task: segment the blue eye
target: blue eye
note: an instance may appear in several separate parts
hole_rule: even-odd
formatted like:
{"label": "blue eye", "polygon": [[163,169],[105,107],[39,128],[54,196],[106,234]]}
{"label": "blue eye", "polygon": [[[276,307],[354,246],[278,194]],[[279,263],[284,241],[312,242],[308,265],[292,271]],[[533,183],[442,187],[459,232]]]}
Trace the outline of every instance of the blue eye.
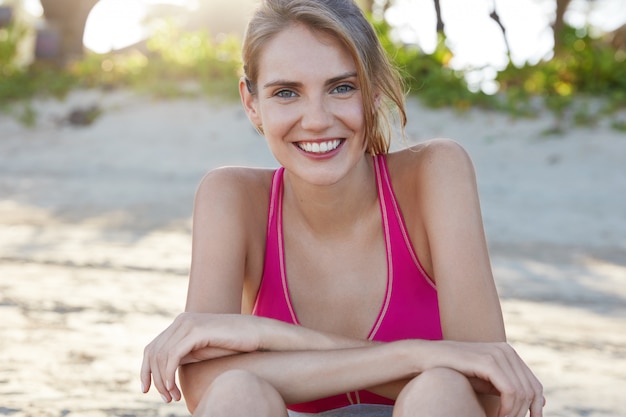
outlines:
{"label": "blue eye", "polygon": [[293,91],[285,89],[283,89],[274,94],[276,95],[274,96],[281,98],[292,98],[296,96],[296,95]]}
{"label": "blue eye", "polygon": [[349,93],[355,89],[354,87],[348,84],[343,84],[338,86],[333,89],[333,92],[341,94]]}

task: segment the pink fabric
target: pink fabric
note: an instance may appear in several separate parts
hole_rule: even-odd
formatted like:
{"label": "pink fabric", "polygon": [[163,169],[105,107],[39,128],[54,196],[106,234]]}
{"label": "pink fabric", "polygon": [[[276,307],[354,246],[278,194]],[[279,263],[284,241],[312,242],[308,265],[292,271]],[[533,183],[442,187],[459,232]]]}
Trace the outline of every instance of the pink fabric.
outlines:
{"label": "pink fabric", "polygon": [[[387,255],[387,285],[386,294],[377,319],[367,339],[384,342],[405,339],[418,339],[441,340],[442,335],[436,289],[434,284],[423,269],[412,246],[398,205],[391,184],[384,155],[373,156]],[[264,272],[252,314],[276,319],[290,323],[300,325],[291,301],[285,268],[282,225],[283,167],[274,173],[270,199]],[[393,401],[365,390],[289,406],[292,411],[315,413],[354,404],[393,404]]]}

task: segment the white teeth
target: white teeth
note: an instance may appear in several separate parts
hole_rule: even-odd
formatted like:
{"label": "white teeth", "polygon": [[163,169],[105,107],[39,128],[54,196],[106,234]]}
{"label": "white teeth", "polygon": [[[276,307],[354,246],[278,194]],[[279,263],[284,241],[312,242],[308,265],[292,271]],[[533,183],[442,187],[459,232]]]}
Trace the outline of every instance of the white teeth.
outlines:
{"label": "white teeth", "polygon": [[342,140],[331,140],[333,141],[319,142],[304,142],[298,143],[298,147],[307,152],[319,154],[329,152],[337,148],[340,144]]}

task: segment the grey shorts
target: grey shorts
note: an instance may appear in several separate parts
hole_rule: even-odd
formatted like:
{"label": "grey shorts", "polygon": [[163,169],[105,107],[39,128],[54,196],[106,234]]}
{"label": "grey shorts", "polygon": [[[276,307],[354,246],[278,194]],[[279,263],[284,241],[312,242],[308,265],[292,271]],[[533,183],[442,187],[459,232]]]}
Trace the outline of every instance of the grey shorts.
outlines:
{"label": "grey shorts", "polygon": [[309,416],[324,417],[392,417],[393,406],[383,405],[357,404],[355,405],[351,405],[343,408],[337,409],[315,414],[305,413],[300,413],[292,411],[288,411],[289,417],[305,417]]}

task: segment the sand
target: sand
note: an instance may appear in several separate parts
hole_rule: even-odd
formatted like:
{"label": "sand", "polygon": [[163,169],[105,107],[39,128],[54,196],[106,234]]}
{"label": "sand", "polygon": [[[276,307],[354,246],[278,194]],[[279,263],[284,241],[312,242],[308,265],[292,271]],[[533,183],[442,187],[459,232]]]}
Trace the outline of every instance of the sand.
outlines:
{"label": "sand", "polygon": [[[77,91],[64,101],[42,100],[33,103],[39,119],[35,128],[22,127],[11,115],[0,114],[0,400],[0,416],[186,416],[184,404],[163,404],[155,391],[141,395],[138,375],[143,347],[183,309],[190,250],[190,219],[194,190],[205,171],[221,165],[277,166],[262,139],[252,130],[237,102],[217,104],[201,99],[157,100],[127,92]],[[510,341],[543,381],[547,398],[546,416],[626,417],[626,135],[610,128],[611,117],[592,127],[567,126],[561,135],[544,135],[555,123],[552,115],[516,120],[507,115],[473,110],[462,114],[449,110],[430,110],[410,100],[409,143],[437,136],[453,138],[466,146],[475,163],[488,240]],[[90,127],[68,125],[67,116],[74,108],[97,104],[104,112]]]}

